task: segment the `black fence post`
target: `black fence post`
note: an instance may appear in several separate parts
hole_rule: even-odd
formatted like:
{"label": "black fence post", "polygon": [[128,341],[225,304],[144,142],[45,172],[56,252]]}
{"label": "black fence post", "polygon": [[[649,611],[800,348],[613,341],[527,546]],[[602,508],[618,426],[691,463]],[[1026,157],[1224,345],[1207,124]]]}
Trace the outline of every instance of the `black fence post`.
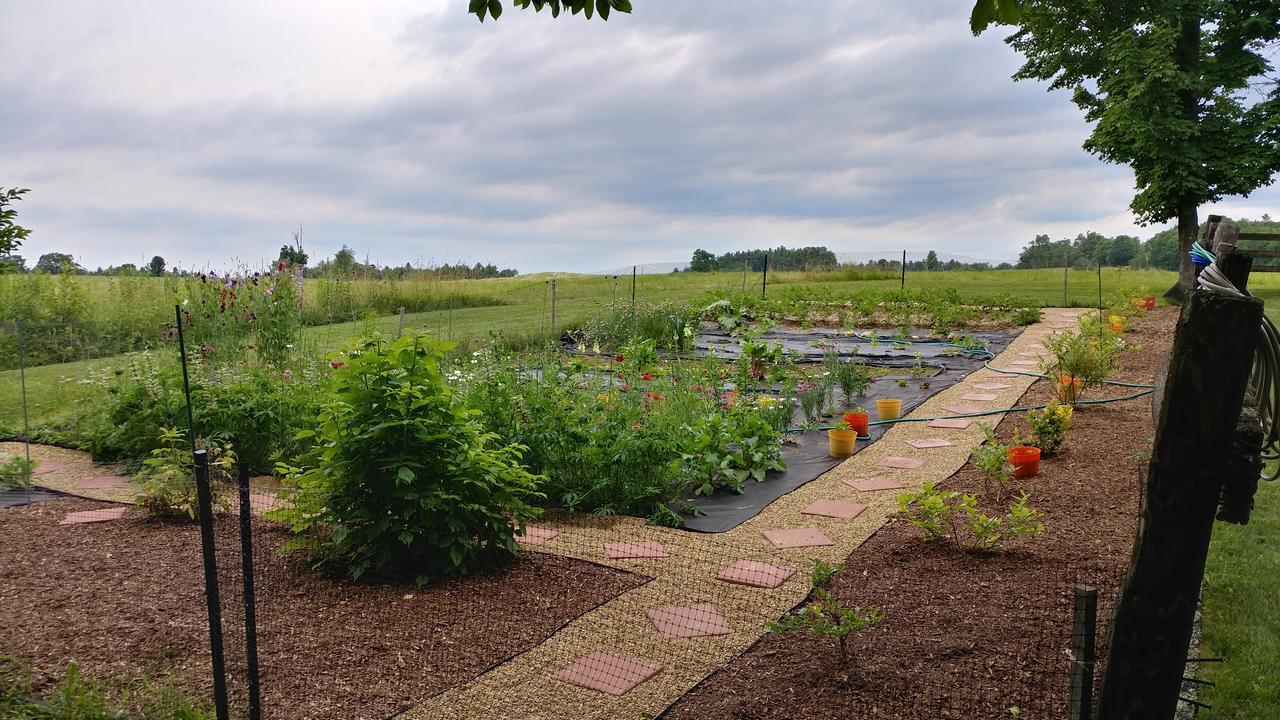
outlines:
{"label": "black fence post", "polygon": [[1093,720],[1094,667],[1096,656],[1096,635],[1097,589],[1089,586],[1077,585],[1075,589],[1072,632],[1070,702],[1068,712],[1068,720]]}
{"label": "black fence post", "polygon": [[199,449],[194,452],[195,472],[208,616],[215,710],[217,720],[228,720],[229,715],[223,647],[220,600],[218,586],[211,492],[207,450]]}
{"label": "black fence post", "polygon": [[631,308],[633,317],[635,313],[636,297],[637,275],[637,266],[633,266],[631,296]]}
{"label": "black fence post", "polygon": [[30,463],[30,439],[28,406],[25,377],[25,344],[22,320],[16,320],[16,328],[19,359],[20,380],[23,421],[23,441],[26,461]]}
{"label": "black fence post", "polygon": [[238,466],[241,548],[243,588],[246,662],[249,709],[248,720],[261,720],[260,684],[257,647],[256,618],[256,598],[255,594],[252,537],[250,481],[248,466],[241,461]]}
{"label": "black fence post", "polygon": [[765,252],[762,279],[762,299],[766,297],[767,289],[768,256]]}
{"label": "black fence post", "polygon": [[901,272],[901,280],[900,289],[905,290],[905,280],[907,257],[907,252],[908,251],[904,250],[902,255]]}

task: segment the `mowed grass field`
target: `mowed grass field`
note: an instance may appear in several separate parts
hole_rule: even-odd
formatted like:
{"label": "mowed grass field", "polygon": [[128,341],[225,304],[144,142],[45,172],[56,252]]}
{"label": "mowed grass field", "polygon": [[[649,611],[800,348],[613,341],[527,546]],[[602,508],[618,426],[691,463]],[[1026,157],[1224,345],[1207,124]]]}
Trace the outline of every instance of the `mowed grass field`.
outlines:
{"label": "mowed grass field", "polygon": [[[1227,656],[1225,664],[1207,666],[1203,673],[1218,686],[1206,689],[1201,698],[1215,707],[1201,717],[1236,720],[1274,718],[1280,703],[1280,522],[1280,483],[1263,483],[1253,521],[1248,527],[1217,525],[1206,574],[1204,635],[1201,656]],[[404,324],[462,343],[484,340],[491,332],[532,341],[552,336],[550,283],[556,279],[556,327],[567,328],[611,302],[631,300],[631,278],[556,274],[492,280],[458,281],[455,292],[496,296],[508,304],[406,314]],[[1010,270],[1006,271],[907,273],[908,288],[953,288],[963,299],[976,301],[1002,295],[1027,298],[1047,307],[1064,303],[1062,270]],[[77,405],[90,399],[84,380],[119,366],[120,356],[27,368],[28,403],[33,424],[58,424],[73,419]],[[741,292],[760,293],[760,273],[682,273],[638,276],[636,294],[641,302],[693,302]],[[829,273],[771,273],[767,290],[771,297],[833,299],[864,292],[899,288],[900,279]],[[369,323],[388,334],[394,333],[401,319],[396,315],[309,326],[304,331],[304,343],[316,350],[338,349],[359,335]],[[1123,293],[1159,294],[1175,280],[1171,272],[1104,268],[1101,285],[1105,302]],[[21,408],[18,370],[0,372],[0,429],[20,428]],[[1066,303],[1091,307],[1098,301],[1097,272],[1072,271],[1067,276]],[[1265,301],[1274,320],[1280,316],[1280,274],[1255,275],[1250,290]],[[157,280],[151,301],[163,308],[174,299]],[[86,278],[96,294],[110,294],[109,278]],[[441,292],[440,283],[430,283],[422,291]]]}

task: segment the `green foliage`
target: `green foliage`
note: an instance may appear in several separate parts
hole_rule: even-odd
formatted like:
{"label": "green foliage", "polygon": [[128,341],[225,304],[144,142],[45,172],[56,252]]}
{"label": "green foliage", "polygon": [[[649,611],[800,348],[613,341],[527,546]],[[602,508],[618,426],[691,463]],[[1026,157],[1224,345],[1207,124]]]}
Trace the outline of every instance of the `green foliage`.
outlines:
{"label": "green foliage", "polygon": [[580,326],[580,330],[575,335],[582,350],[597,348],[596,352],[617,350],[634,341],[652,341],[655,348],[683,352],[690,347],[696,332],[697,319],[691,307],[684,303],[672,302],[652,303],[639,301],[633,305],[630,301],[615,300],[589,316]]}
{"label": "green foliage", "polygon": [[[558,17],[562,8],[567,9],[574,15],[582,13],[586,19],[591,19],[597,12],[602,20],[608,20],[611,11],[629,13],[633,10],[630,0],[513,0],[513,5],[525,10],[532,5],[536,12],[540,12],[544,7],[549,8],[553,17]],[[503,12],[502,0],[470,0],[469,13],[476,15],[482,23],[487,15],[496,21]]]}
{"label": "green foliage", "polygon": [[32,474],[39,464],[39,460],[29,460],[21,455],[13,455],[6,458],[0,455],[0,490],[26,489],[30,487]]}
{"label": "green foliage", "polygon": [[849,658],[848,637],[854,633],[881,623],[884,618],[879,609],[874,607],[847,607],[829,591],[830,586],[836,573],[843,571],[843,565],[832,566],[816,558],[811,560],[812,599],[801,608],[782,617],[779,621],[766,623],[766,630],[771,633],[780,634],[795,630],[803,630],[816,637],[827,637],[835,640],[839,649],[841,666],[847,665]]}
{"label": "green foliage", "polygon": [[994,484],[996,498],[1002,500],[1013,481],[1013,468],[1009,462],[1007,454],[1011,446],[999,442],[990,426],[979,424],[986,437],[986,442],[974,449],[969,462],[983,473],[984,490],[987,494],[991,493],[992,484]]}
{"label": "green foliage", "polygon": [[21,199],[30,190],[26,188],[8,188],[0,187],[0,256],[8,256],[13,254],[30,234],[28,229],[16,224],[17,211],[10,206]]}
{"label": "green foliage", "polygon": [[83,675],[76,663],[70,663],[57,684],[41,698],[34,695],[36,685],[33,670],[7,656],[0,656],[0,717],[12,720],[123,720],[130,718],[153,720],[202,720],[213,717],[213,712],[187,696],[185,692],[172,684],[156,684],[144,679],[133,681],[121,694],[121,704],[134,712],[127,712],[112,707],[103,688]]}
{"label": "green foliage", "polygon": [[1029,497],[1024,491],[1004,516],[989,516],[979,512],[975,495],[943,490],[930,483],[925,483],[920,492],[899,494],[899,508],[907,523],[921,530],[926,542],[948,540],[967,551],[980,552],[995,550],[1006,541],[1023,535],[1043,533],[1044,526],[1039,520],[1039,512],[1027,504]]}
{"label": "green foliage", "polygon": [[855,362],[851,359],[843,362],[839,361],[838,356],[833,352],[829,357],[824,354],[824,360],[829,376],[840,389],[842,393],[846,403],[852,403],[854,398],[864,396],[871,383],[871,374],[865,365]]}
{"label": "green foliage", "polygon": [[1065,440],[1070,425],[1072,414],[1072,406],[1052,401],[1042,410],[1032,410],[1028,412],[1027,417],[1032,436],[1031,444],[1040,449],[1043,456],[1052,456]]}
{"label": "green foliage", "polygon": [[[153,451],[133,480],[142,486],[135,503],[149,511],[150,516],[157,519],[195,521],[199,513],[195,476],[195,466],[190,444],[182,432],[171,428],[162,428],[159,437],[160,446]],[[229,497],[236,457],[230,446],[213,443],[201,443],[207,453],[214,513],[226,512],[229,508]]]}
{"label": "green foliage", "polygon": [[1091,313],[1081,317],[1078,329],[1068,329],[1046,338],[1044,344],[1051,354],[1045,364],[1045,369],[1055,380],[1059,375],[1079,378],[1082,391],[1098,386],[1111,375],[1117,358],[1125,348],[1125,343],[1120,335]]}
{"label": "green foliage", "polygon": [[315,447],[297,467],[285,467],[293,507],[278,512],[297,533],[307,534],[308,544],[323,556],[339,561],[354,578],[412,576],[420,583],[461,574],[516,553],[515,534],[539,514],[528,502],[539,499],[535,488],[539,479],[521,467],[523,447],[505,443],[483,429],[474,410],[446,382],[441,365],[450,346],[411,331],[393,342],[376,339],[359,340],[338,361],[327,386],[332,396],[323,407],[315,430],[302,433],[314,437]]}
{"label": "green foliage", "polygon": [[721,488],[740,493],[746,480],[764,481],[767,471],[786,469],[782,459],[780,435],[765,416],[752,407],[736,407],[725,413],[708,414],[698,422],[684,427],[685,436],[681,454],[683,474],[696,494],[707,495]]}

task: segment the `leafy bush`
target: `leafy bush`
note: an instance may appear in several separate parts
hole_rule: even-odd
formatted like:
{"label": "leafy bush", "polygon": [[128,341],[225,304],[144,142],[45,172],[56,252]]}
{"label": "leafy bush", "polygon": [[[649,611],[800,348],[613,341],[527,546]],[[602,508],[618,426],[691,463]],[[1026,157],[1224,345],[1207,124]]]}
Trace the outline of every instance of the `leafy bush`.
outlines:
{"label": "leafy bush", "polygon": [[332,396],[322,409],[316,430],[301,433],[317,441],[299,467],[285,467],[293,507],[277,512],[305,537],[299,542],[342,564],[352,577],[412,575],[419,583],[460,574],[516,553],[515,535],[540,513],[528,503],[539,498],[535,488],[539,479],[520,466],[524,447],[502,443],[495,434],[484,432],[477,415],[447,383],[440,365],[451,346],[412,332],[390,343],[378,338],[358,341],[338,360],[327,386]]}
{"label": "leafy bush", "polygon": [[1003,499],[1013,480],[1013,468],[1008,459],[1008,452],[1012,446],[999,443],[992,429],[984,424],[979,424],[987,439],[983,444],[974,449],[969,462],[983,473],[984,491],[989,495],[994,482],[996,499]]}
{"label": "leafy bush", "polygon": [[0,457],[0,490],[26,489],[30,487],[30,479],[39,462],[38,460],[29,460],[23,456],[15,455],[5,459]]}
{"label": "leafy bush", "polygon": [[1067,404],[1060,404],[1056,402],[1051,402],[1042,410],[1032,410],[1028,412],[1027,419],[1032,435],[1031,445],[1039,448],[1044,456],[1052,456],[1065,440],[1072,416],[1072,407]]}
{"label": "leafy bush", "polygon": [[768,470],[784,470],[779,437],[767,420],[754,410],[733,410],[727,414],[710,414],[693,425],[684,427],[686,438],[681,451],[682,467],[685,478],[696,494],[709,495],[722,488],[741,494],[745,480],[763,481]]}
{"label": "leafy bush", "polygon": [[771,633],[779,634],[795,630],[806,630],[810,635],[833,638],[837,642],[841,666],[846,665],[849,659],[848,638],[853,633],[877,625],[883,621],[883,616],[877,607],[846,607],[828,590],[836,573],[843,570],[843,565],[831,566],[816,558],[812,560],[811,579],[813,598],[803,607],[784,616],[779,621],[767,623],[766,630]]}
{"label": "leafy bush", "polygon": [[[135,500],[138,505],[148,510],[151,517],[162,519],[178,519],[192,521],[198,519],[198,500],[195,479],[194,459],[188,441],[180,431],[170,428],[162,428],[159,438],[160,446],[154,450],[133,479],[143,488]],[[230,489],[236,457],[230,446],[200,443],[207,451],[214,514],[229,510]]]}
{"label": "leafy bush", "polygon": [[899,494],[899,508],[907,522],[923,531],[925,542],[945,539],[968,551],[992,551],[1005,541],[1026,534],[1038,534],[1045,528],[1039,521],[1039,512],[1027,505],[1028,496],[1025,492],[1013,503],[1005,516],[988,516],[978,511],[976,497],[970,494],[942,490],[931,483],[925,483],[920,492]]}
{"label": "leafy bush", "polygon": [[1045,364],[1045,370],[1055,377],[1066,376],[1077,378],[1082,391],[1099,385],[1111,375],[1117,358],[1125,347],[1125,343],[1118,333],[1091,314],[1080,319],[1080,328],[1066,330],[1045,339],[1044,344],[1051,354]]}

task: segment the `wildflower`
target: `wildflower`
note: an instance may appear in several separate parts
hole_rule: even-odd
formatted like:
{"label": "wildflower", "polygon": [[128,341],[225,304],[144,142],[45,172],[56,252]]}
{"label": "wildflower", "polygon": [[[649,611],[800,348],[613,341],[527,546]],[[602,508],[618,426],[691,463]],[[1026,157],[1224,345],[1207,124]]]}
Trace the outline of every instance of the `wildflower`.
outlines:
{"label": "wildflower", "polygon": [[337,369],[343,367],[345,364],[345,362],[341,360],[335,360],[330,363],[332,369]]}
{"label": "wildflower", "polygon": [[624,355],[618,353],[615,357],[615,361],[619,363],[621,363],[625,361]]}
{"label": "wildflower", "polygon": [[285,369],[287,370],[282,371],[281,375],[284,379],[288,380],[292,380],[293,374],[290,369]]}
{"label": "wildflower", "polygon": [[648,381],[654,379],[654,375],[651,373],[643,373],[641,377],[642,377],[642,380]]}

